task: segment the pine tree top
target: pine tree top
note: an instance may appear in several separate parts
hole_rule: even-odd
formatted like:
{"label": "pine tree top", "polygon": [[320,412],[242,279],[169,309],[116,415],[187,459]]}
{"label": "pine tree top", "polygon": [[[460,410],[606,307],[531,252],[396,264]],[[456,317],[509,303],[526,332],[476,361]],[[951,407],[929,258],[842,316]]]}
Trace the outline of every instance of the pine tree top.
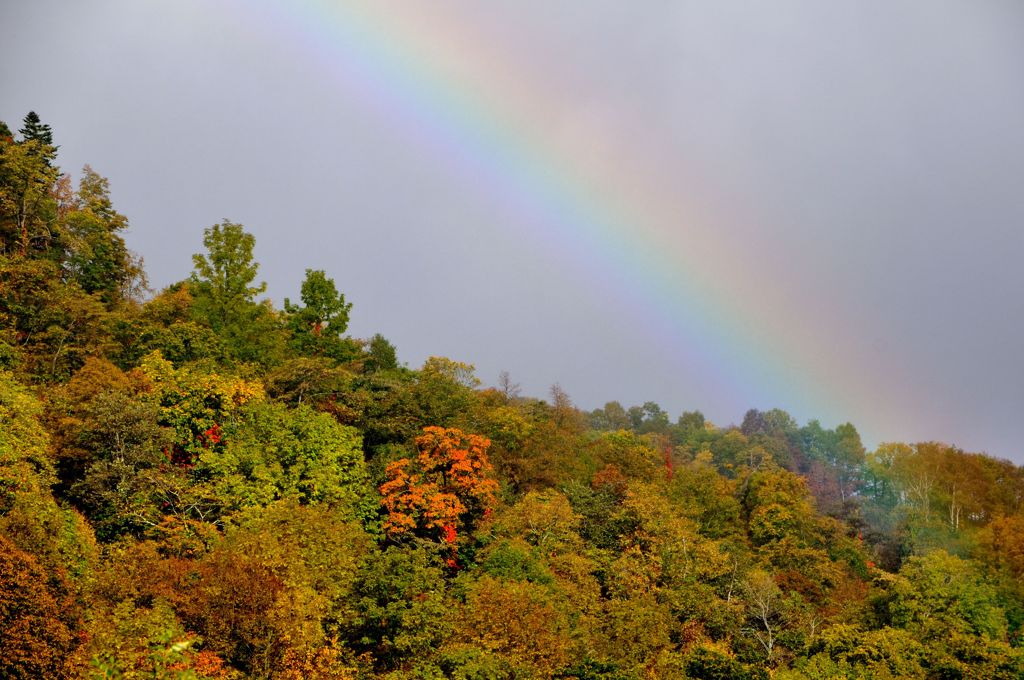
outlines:
{"label": "pine tree top", "polygon": [[47,145],[53,145],[52,131],[50,126],[42,123],[37,113],[31,110],[23,119],[23,126],[19,131],[22,136],[24,141],[35,140]]}

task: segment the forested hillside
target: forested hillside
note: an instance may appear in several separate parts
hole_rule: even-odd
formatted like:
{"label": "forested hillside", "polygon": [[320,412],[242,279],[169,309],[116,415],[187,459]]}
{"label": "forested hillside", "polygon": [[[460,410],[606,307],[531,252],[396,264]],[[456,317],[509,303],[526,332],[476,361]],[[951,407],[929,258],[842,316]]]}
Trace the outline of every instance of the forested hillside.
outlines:
{"label": "forested hillside", "polygon": [[87,166],[76,185],[59,169],[52,131],[31,113],[17,132],[0,123],[0,678],[35,678],[531,678],[625,679],[634,678],[1021,678],[1024,670],[1024,470],[1011,463],[935,442],[889,443],[867,452],[854,425],[799,424],[783,410],[749,411],[738,425],[715,426],[696,411],[673,417],[655,403],[580,411],[557,385],[542,399],[523,395],[508,374],[486,389],[466,363],[435,356],[416,369],[403,366],[387,338],[347,336],[350,305],[328,272],[307,269],[299,298],[277,308],[264,298],[250,233],[228,220],[207,228],[186,278],[156,293],[147,288],[142,262],[125,247],[127,220],[112,204],[107,180]]}

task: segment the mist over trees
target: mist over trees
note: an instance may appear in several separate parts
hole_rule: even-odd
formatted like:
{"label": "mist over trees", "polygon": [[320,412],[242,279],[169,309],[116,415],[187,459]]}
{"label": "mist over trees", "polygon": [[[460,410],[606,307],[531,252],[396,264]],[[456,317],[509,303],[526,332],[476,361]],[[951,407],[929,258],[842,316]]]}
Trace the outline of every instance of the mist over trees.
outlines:
{"label": "mist over trees", "polygon": [[783,410],[748,411],[737,425],[713,425],[698,411],[670,415],[654,402],[581,411],[557,384],[545,398],[525,396],[507,372],[486,388],[469,364],[439,356],[411,369],[382,334],[364,340],[346,335],[351,305],[329,272],[307,268],[299,300],[276,308],[263,295],[252,235],[228,219],[206,228],[190,273],[163,291],[148,291],[142,261],[124,245],[128,219],[113,208],[108,181],[86,165],[76,188],[58,166],[54,132],[32,112],[16,133],[0,123],[0,676],[15,678],[576,678],[581,680],[645,678],[1021,678],[1024,669],[1024,468],[939,442],[887,443],[866,451],[854,424],[798,423]]}

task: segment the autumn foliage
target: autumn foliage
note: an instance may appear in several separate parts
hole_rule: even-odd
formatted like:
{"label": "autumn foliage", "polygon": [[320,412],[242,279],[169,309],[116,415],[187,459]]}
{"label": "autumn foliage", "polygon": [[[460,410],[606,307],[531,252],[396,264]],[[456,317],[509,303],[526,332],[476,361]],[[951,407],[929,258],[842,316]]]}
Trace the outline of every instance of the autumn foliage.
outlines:
{"label": "autumn foliage", "polygon": [[493,505],[498,486],[487,453],[491,441],[482,436],[464,433],[456,428],[425,427],[422,435],[416,438],[417,456],[398,460],[389,464],[386,469],[387,481],[381,485],[382,503],[387,512],[384,528],[389,537],[398,537],[411,532],[440,537],[447,543],[454,543],[456,530],[484,513]]}
{"label": "autumn foliage", "polygon": [[936,442],[882,444],[868,452],[853,425],[798,424],[785,410],[749,411],[738,425],[717,427],[695,410],[674,421],[654,402],[627,408],[614,401],[586,414],[556,385],[547,400],[523,396],[506,373],[496,389],[483,389],[470,364],[435,356],[417,370],[400,363],[393,345],[379,334],[366,341],[345,336],[350,305],[324,271],[307,270],[301,301],[279,310],[261,295],[251,235],[228,220],[207,230],[193,275],[144,301],[138,288],[141,267],[119,236],[128,223],[111,206],[106,181],[87,168],[78,193],[59,172],[48,128],[32,113],[18,138],[0,121],[0,678],[264,679],[641,680],[659,678],[794,680],[893,678],[1024,678],[1024,467]]}
{"label": "autumn foliage", "polygon": [[0,677],[48,677],[55,678],[70,677],[68,657],[75,644],[74,636],[62,619],[62,604],[48,585],[46,572],[32,556],[20,550],[0,534]]}

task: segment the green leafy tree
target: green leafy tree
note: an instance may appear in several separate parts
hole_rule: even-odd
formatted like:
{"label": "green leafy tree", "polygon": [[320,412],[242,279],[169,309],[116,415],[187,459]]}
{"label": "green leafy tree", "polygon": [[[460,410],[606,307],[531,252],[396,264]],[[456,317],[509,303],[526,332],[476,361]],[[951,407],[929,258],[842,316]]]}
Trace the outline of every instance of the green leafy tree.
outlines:
{"label": "green leafy tree", "polygon": [[55,480],[49,449],[50,439],[38,420],[43,408],[40,402],[30,394],[29,390],[17,383],[9,372],[0,372],[0,490],[5,496],[0,508],[7,510],[11,495],[19,491],[39,491],[50,486]]}
{"label": "green leafy tree", "polygon": [[163,475],[159,469],[167,460],[165,450],[171,443],[171,430],[158,425],[159,410],[156,404],[123,391],[103,391],[90,403],[89,420],[76,432],[79,444],[91,449],[83,476],[73,484],[68,494],[90,519],[100,539],[111,539],[126,533],[141,535],[147,528],[155,515],[154,496],[158,493],[154,478]]}
{"label": "green leafy tree", "polygon": [[743,664],[718,650],[702,646],[696,648],[687,655],[685,670],[688,677],[697,680],[768,680],[769,676],[765,670]]}
{"label": "green leafy tree", "polygon": [[209,430],[195,472],[209,490],[209,497],[217,499],[224,513],[267,504],[281,498],[289,498],[304,504],[327,504],[337,508],[347,519],[372,525],[376,518],[377,501],[365,469],[359,433],[353,428],[340,425],[327,414],[315,412],[305,404],[291,410],[280,404],[256,401],[246,405],[236,412],[232,422],[215,433]]}
{"label": "green leafy tree", "polygon": [[666,433],[669,427],[669,416],[657,403],[650,401],[644,403],[640,410],[641,415],[639,423],[635,423],[637,433]]}
{"label": "green leafy tree", "polygon": [[632,425],[629,415],[618,401],[612,401],[606,403],[603,408],[596,409],[588,415],[589,424],[592,428],[600,430],[609,430],[630,429]]}
{"label": "green leafy tree", "polygon": [[[289,404],[313,404],[317,409],[340,415],[336,395],[350,390],[353,377],[351,373],[339,367],[331,360],[320,357],[298,357],[285,362],[266,375],[268,394]],[[348,425],[348,418],[337,418]]]}
{"label": "green leafy tree", "polygon": [[254,261],[253,252],[255,238],[244,230],[242,225],[226,220],[205,230],[203,241],[208,253],[193,255],[194,272],[191,279],[194,299],[192,308],[195,319],[210,327],[221,337],[230,356],[236,360],[267,364],[277,363],[282,351],[283,336],[274,312],[269,304],[256,302],[256,296],[266,291],[266,283],[255,283],[259,265]]}
{"label": "green leafy tree", "polygon": [[205,229],[203,242],[209,253],[193,255],[194,268],[193,283],[197,294],[202,297],[202,306],[215,328],[229,321],[236,307],[252,304],[257,296],[266,290],[266,283],[253,284],[260,266],[253,260],[254,237],[244,231],[242,225],[225,220],[221,223]]}
{"label": "green leafy tree", "polygon": [[354,344],[344,342],[342,336],[347,328],[351,303],[346,302],[343,294],[339,293],[333,279],[327,277],[324,271],[308,269],[301,287],[302,305],[294,304],[286,297],[284,307],[288,327],[292,334],[292,345],[299,352],[308,356],[325,356],[340,360],[346,359],[354,354]]}
{"label": "green leafy tree", "polygon": [[371,653],[379,670],[393,669],[410,660],[426,657],[450,636],[453,626],[450,608],[445,601],[444,577],[430,546],[390,546],[374,559],[366,561],[360,569],[353,595],[354,614],[342,624],[357,650]]}
{"label": "green leafy tree", "polygon": [[376,451],[392,446],[400,446],[413,439],[422,427],[428,423],[417,398],[419,390],[413,372],[376,372],[352,377],[347,388],[327,395],[327,403],[322,406],[342,422],[356,426],[363,432],[367,451]]}
{"label": "green leafy tree", "polygon": [[136,366],[144,355],[156,351],[176,365],[206,359],[222,361],[225,357],[224,349],[220,338],[207,326],[196,322],[192,313],[193,297],[188,285],[181,283],[170,286],[149,300],[139,309],[126,309],[124,314],[111,325],[120,346],[118,354],[109,358],[123,368]]}
{"label": "green leafy tree", "polygon": [[44,259],[14,257],[0,259],[0,323],[13,333],[22,372],[38,382],[53,382],[67,379],[80,367],[88,356],[103,355],[114,350],[109,311],[97,297],[85,293],[79,286],[63,284],[58,264]]}
{"label": "green leafy tree", "polygon": [[922,639],[934,638],[940,639],[955,630],[967,635],[982,636],[994,639],[1006,639],[1007,621],[996,590],[973,561],[965,560],[937,549],[924,556],[910,558],[895,577],[886,575],[880,578],[886,594],[879,602],[878,609],[883,615],[883,620],[893,626],[907,629]]}
{"label": "green leafy tree", "polygon": [[158,601],[151,607],[135,607],[129,599],[109,611],[97,611],[83,655],[89,659],[94,674],[89,677],[110,678],[146,677],[162,680],[194,680],[225,677],[228,671],[221,658],[209,650],[197,650],[200,641],[194,633],[186,632],[169,605],[163,601]]}
{"label": "green leafy tree", "polygon": [[807,461],[807,469],[803,470],[808,479],[810,488],[823,508],[837,513],[844,505],[852,500],[862,484],[865,459],[865,451],[858,432],[849,422],[827,431],[815,419],[798,432]]}
{"label": "green leafy tree", "polygon": [[475,375],[475,366],[443,357],[432,356],[425,361],[412,388],[412,395],[418,405],[420,417],[423,425],[455,426],[468,410],[474,400],[474,390],[481,383]]}
{"label": "green leafy tree", "polygon": [[379,371],[394,370],[398,368],[397,350],[394,345],[390,342],[382,335],[379,333],[373,336],[369,342],[368,351],[369,357],[367,361],[367,369],[371,371]]}
{"label": "green leafy tree", "polygon": [[97,293],[108,305],[118,300],[130,297],[143,283],[141,266],[130,254],[121,235],[128,225],[127,218],[114,210],[109,193],[109,181],[85,165],[80,183],[75,208],[64,218],[63,238],[67,252],[64,265],[69,277],[80,285],[86,293]]}
{"label": "green leafy tree", "polygon": [[56,242],[57,205],[53,192],[60,172],[49,163],[54,148],[35,138],[21,142],[12,143],[0,140],[0,252],[7,254],[16,254],[22,257],[49,253]]}

